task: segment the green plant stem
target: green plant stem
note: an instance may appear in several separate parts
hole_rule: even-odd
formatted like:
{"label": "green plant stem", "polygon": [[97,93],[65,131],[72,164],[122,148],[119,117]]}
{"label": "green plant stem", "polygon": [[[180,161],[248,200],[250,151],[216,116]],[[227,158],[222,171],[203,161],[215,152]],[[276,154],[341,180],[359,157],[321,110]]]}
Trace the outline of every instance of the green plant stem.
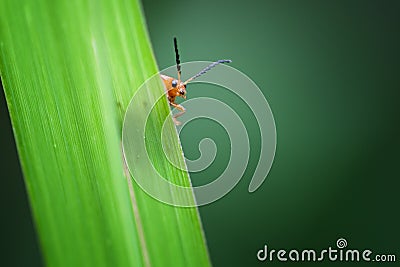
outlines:
{"label": "green plant stem", "polygon": [[[132,182],[130,193],[122,162],[121,147],[121,131],[123,114],[134,92],[148,77],[158,71],[150,45],[139,3],[135,1],[91,0],[54,1],[4,0],[0,2],[0,70],[28,194],[45,261],[48,266],[204,266],[210,265],[197,209],[193,208],[182,209],[163,204],[146,195]],[[180,146],[175,146],[177,156],[182,157]],[[187,172],[182,172],[179,178],[188,180]],[[176,131],[171,131],[171,138],[176,138]],[[164,105],[164,114],[168,113],[168,106]]]}

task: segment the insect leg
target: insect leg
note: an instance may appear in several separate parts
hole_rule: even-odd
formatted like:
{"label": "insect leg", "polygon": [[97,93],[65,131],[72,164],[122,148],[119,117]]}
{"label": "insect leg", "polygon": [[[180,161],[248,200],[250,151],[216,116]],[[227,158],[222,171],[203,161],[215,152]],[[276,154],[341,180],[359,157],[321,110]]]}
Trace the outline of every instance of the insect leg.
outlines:
{"label": "insect leg", "polygon": [[170,105],[179,110],[183,112],[184,112],[187,110],[182,106],[173,102],[170,102]]}
{"label": "insect leg", "polygon": [[179,125],[182,123],[178,121],[177,118],[183,115],[186,111],[186,109],[182,106],[173,102],[170,102],[170,105],[177,109],[181,111],[181,112],[178,113],[173,116],[174,123],[177,125]]}

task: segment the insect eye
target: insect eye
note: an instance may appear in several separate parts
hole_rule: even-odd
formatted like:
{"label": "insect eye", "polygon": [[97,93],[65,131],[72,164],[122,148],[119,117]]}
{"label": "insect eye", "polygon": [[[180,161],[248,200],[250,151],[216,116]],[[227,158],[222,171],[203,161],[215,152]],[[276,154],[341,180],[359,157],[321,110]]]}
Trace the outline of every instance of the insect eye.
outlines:
{"label": "insect eye", "polygon": [[180,94],[183,95],[186,93],[182,90],[180,90]]}
{"label": "insect eye", "polygon": [[176,87],[178,82],[177,80],[173,80],[172,83],[172,87]]}

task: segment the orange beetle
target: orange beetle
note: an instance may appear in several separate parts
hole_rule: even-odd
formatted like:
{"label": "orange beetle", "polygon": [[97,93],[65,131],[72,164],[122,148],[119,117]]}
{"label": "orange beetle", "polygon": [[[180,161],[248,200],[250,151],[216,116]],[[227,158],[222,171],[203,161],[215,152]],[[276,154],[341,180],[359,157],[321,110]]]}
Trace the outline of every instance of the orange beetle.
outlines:
{"label": "orange beetle", "polygon": [[164,83],[168,98],[169,104],[173,107],[181,111],[181,112],[177,114],[173,117],[176,124],[179,125],[180,123],[175,119],[180,116],[185,112],[185,108],[175,102],[176,97],[181,97],[186,99],[186,88],[188,83],[195,79],[204,74],[212,68],[219,64],[224,63],[229,63],[233,61],[229,60],[219,60],[211,64],[205,68],[195,75],[184,82],[181,81],[181,69],[179,55],[177,45],[177,40],[178,39],[174,38],[174,44],[176,59],[177,69],[178,75],[178,79],[173,78],[162,74],[160,76]]}

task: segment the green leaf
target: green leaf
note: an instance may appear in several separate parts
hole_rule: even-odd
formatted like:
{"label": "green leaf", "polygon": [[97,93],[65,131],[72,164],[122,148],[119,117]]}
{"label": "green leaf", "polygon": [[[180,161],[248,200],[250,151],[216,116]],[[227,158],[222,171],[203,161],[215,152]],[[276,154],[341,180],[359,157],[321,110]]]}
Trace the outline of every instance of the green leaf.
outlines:
{"label": "green leaf", "polygon": [[[56,1],[2,0],[0,4],[0,70],[29,198],[45,261],[50,266],[204,266],[210,265],[197,208],[178,208],[161,203],[144,193],[135,182],[126,178],[121,149],[122,124],[125,111],[131,98],[143,82],[152,75],[158,73],[139,3],[135,1],[121,0]],[[189,185],[189,178],[186,172],[171,168],[167,158],[158,154],[161,149],[153,144],[149,148],[155,167],[175,183]],[[164,98],[154,114],[148,136],[159,136],[163,120],[169,113],[169,108]],[[173,123],[169,117],[166,138],[174,154],[183,162],[182,153]],[[148,89],[149,99],[163,91],[161,84]],[[177,197],[194,197],[190,195]]]}

